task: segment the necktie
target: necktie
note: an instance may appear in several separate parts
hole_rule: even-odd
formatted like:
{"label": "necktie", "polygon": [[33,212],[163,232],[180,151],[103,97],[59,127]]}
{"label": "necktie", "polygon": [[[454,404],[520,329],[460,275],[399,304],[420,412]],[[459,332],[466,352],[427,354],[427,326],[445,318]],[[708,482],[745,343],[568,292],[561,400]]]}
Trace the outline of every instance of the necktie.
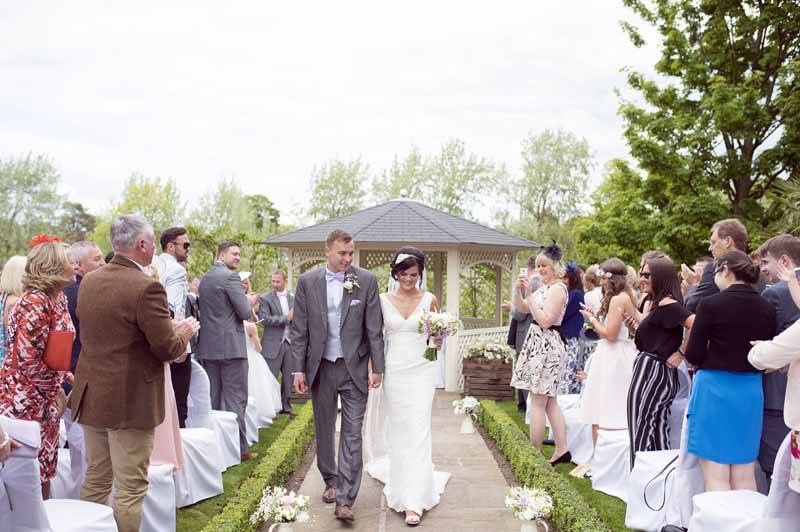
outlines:
{"label": "necktie", "polygon": [[326,271],[326,281],[331,282],[329,281],[336,280],[343,283],[344,281],[344,272],[341,272],[333,273],[329,271]]}

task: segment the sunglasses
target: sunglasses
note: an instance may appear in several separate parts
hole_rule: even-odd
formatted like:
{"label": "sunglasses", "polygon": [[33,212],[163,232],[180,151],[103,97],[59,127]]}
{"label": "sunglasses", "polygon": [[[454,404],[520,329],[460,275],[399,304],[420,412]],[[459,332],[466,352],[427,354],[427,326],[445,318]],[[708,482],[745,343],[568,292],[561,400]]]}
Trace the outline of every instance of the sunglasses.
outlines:
{"label": "sunglasses", "polygon": [[652,275],[651,276],[651,272],[647,272],[641,271],[639,273],[639,277],[645,279],[650,279]]}
{"label": "sunglasses", "polygon": [[185,242],[181,244],[173,241],[172,243],[178,247],[178,246],[182,246],[184,250],[188,250],[190,248],[191,244],[190,242]]}

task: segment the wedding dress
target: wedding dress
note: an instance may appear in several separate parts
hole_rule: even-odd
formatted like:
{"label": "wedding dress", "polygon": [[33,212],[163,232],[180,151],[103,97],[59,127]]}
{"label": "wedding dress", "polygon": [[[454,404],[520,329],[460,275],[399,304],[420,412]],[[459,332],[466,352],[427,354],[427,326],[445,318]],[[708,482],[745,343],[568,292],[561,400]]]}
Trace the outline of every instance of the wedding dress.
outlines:
{"label": "wedding dress", "polygon": [[384,293],[380,298],[384,321],[385,369],[383,385],[369,394],[365,426],[364,447],[367,473],[385,484],[384,491],[388,506],[399,512],[409,510],[419,514],[432,508],[437,504],[449,478],[449,473],[435,471],[432,461],[431,416],[436,380],[437,364],[424,359],[427,337],[418,331],[419,319],[423,312],[430,309],[432,298],[431,293],[425,293],[416,310],[405,320]]}
{"label": "wedding dress", "polygon": [[248,360],[248,396],[255,399],[256,421],[259,426],[270,426],[273,420],[281,409],[281,400],[279,383],[270,370],[266,361],[253,344],[252,340],[248,335],[246,339]]}

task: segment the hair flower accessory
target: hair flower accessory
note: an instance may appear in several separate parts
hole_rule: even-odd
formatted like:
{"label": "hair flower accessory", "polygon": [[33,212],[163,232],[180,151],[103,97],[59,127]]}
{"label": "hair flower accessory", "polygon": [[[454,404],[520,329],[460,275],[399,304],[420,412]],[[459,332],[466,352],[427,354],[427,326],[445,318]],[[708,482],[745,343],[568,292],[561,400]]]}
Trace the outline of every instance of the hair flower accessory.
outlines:
{"label": "hair flower accessory", "polygon": [[414,256],[409,254],[401,253],[400,255],[399,253],[395,259],[394,264],[395,266],[399,264],[408,258],[417,258]]}
{"label": "hair flower accessory", "polygon": [[577,265],[572,261],[568,261],[565,266],[567,271],[571,272],[571,273],[576,271],[577,269]]}
{"label": "hair flower accessory", "polygon": [[597,271],[597,276],[600,278],[606,278],[610,279],[613,275],[612,272],[607,272],[603,270],[599,267]]}
{"label": "hair flower accessory", "polygon": [[46,243],[58,243],[63,241],[57,236],[51,236],[45,233],[43,233],[33,237],[29,242],[28,245],[29,248],[33,248],[41,244]]}

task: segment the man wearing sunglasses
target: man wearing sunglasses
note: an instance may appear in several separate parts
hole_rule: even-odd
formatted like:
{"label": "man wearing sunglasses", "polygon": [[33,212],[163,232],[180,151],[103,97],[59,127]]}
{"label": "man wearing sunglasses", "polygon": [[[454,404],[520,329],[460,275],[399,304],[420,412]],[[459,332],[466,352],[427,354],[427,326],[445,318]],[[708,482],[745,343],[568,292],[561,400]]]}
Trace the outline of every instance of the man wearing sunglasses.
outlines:
{"label": "man wearing sunglasses", "polygon": [[[153,265],[158,272],[160,281],[166,289],[169,307],[176,319],[184,319],[186,315],[186,303],[188,291],[187,271],[179,262],[187,261],[191,245],[187,230],[182,227],[172,227],[162,232],[160,239],[162,253],[153,259]],[[172,384],[175,394],[180,427],[184,429],[188,410],[187,401],[191,375],[191,342],[187,347],[187,357],[179,362],[173,362],[170,367]]]}

